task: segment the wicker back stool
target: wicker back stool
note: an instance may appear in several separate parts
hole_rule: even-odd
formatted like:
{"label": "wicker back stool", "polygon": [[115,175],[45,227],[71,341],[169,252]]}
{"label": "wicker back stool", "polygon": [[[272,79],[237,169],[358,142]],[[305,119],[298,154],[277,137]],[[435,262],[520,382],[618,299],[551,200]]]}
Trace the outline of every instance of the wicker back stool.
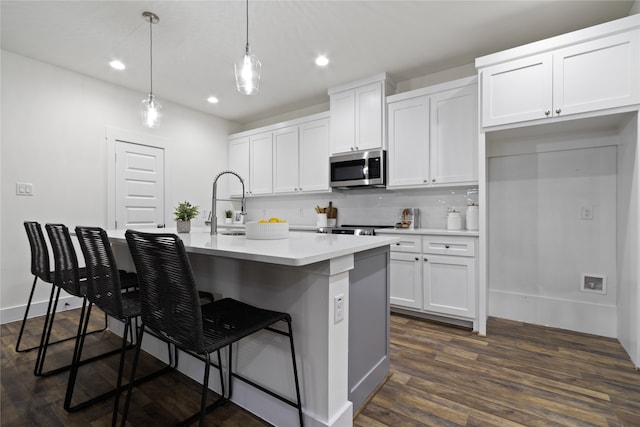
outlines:
{"label": "wicker back stool", "polygon": [[[183,243],[177,235],[164,233],[149,233],[127,230],[125,234],[139,278],[142,309],[142,325],[131,375],[134,376],[138,357],[145,330],[152,331],[173,343],[181,350],[205,361],[205,366],[200,411],[179,424],[186,425],[199,419],[200,426],[204,426],[206,414],[219,405],[231,399],[233,378],[237,378],[298,409],[299,424],[304,425],[290,314],[261,309],[230,298],[225,298],[200,307],[198,303],[198,294],[192,268]],[[296,393],[296,402],[275,393],[232,371],[232,345],[239,340],[264,329],[289,337]],[[222,389],[221,397],[207,407],[207,395],[212,352],[217,353]],[[225,395],[220,349],[228,347],[228,395]],[[130,385],[125,403],[121,426],[125,426],[133,386]],[[270,327],[280,321],[287,323],[288,333]]]}

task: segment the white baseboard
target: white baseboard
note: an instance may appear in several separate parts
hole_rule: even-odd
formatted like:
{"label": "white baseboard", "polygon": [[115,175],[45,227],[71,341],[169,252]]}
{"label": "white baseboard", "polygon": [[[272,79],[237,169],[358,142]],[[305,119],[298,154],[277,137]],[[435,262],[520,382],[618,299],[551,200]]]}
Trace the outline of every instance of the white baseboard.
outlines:
{"label": "white baseboard", "polygon": [[489,290],[489,300],[488,315],[494,317],[559,328],[613,338],[617,338],[617,306],[589,303],[578,301],[557,299],[544,296],[517,293],[494,290]]}
{"label": "white baseboard", "polygon": [[[17,306],[0,309],[0,324],[8,323],[23,319],[26,308],[26,304]],[[82,304],[82,299],[80,298],[68,295],[63,297],[62,294],[58,302],[57,310],[58,312],[71,309],[80,308]],[[29,310],[29,318],[45,315],[49,300],[38,302],[33,302]]]}

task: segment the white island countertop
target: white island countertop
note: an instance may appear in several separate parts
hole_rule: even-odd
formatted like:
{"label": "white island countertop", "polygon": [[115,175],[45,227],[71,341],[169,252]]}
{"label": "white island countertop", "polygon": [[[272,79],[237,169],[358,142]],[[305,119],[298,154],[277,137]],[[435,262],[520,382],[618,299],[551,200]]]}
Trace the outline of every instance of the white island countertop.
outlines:
{"label": "white island countertop", "polygon": [[[363,236],[328,234],[290,231],[288,238],[272,240],[256,240],[248,239],[243,235],[226,235],[222,234],[210,235],[209,228],[193,228],[191,232],[178,234],[185,246],[187,252],[290,266],[302,266],[328,260],[334,258],[392,244],[397,241],[397,237],[387,236]],[[126,243],[125,230],[108,230],[107,234],[112,242]],[[176,228],[166,228],[162,229],[145,229],[140,231],[156,233],[176,233]]]}

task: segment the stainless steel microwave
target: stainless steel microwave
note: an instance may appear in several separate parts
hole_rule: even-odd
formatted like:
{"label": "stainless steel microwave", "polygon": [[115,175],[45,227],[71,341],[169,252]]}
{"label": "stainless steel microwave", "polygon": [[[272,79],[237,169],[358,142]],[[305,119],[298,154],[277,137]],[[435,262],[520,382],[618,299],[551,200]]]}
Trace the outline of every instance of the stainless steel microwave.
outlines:
{"label": "stainless steel microwave", "polygon": [[367,187],[386,187],[386,151],[382,150],[370,150],[366,151],[334,155],[330,157],[330,186],[336,188]]}

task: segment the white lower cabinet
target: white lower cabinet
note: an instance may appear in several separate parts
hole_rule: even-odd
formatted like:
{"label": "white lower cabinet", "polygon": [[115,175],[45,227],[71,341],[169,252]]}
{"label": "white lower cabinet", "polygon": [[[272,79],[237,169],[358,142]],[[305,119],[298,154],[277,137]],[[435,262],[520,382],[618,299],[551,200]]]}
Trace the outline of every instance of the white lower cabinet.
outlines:
{"label": "white lower cabinet", "polygon": [[422,262],[419,254],[397,252],[392,250],[390,256],[390,283],[390,304],[415,309],[422,309]]}
{"label": "white lower cabinet", "polygon": [[440,314],[471,318],[475,316],[475,291],[476,277],[475,258],[452,256],[444,256],[424,254],[423,267],[423,310]]}
{"label": "white lower cabinet", "polygon": [[416,312],[460,319],[475,320],[476,312],[477,263],[476,252],[477,238],[462,236],[411,235],[401,237],[399,242],[391,246],[390,268],[390,303],[394,307]]}

